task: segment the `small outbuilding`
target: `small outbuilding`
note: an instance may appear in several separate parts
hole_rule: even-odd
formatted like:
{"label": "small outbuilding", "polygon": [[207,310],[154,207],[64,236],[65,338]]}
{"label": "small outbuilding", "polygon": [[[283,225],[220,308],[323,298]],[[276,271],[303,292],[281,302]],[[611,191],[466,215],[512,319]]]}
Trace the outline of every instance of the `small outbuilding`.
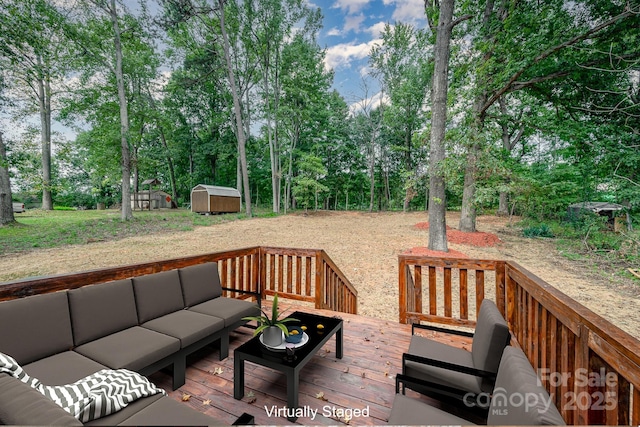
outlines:
{"label": "small outbuilding", "polygon": [[[606,217],[611,228],[618,230],[624,222],[624,219],[619,217],[621,212],[624,208],[624,206],[619,204],[603,202],[581,202],[579,203],[575,203],[568,206],[568,214],[570,218],[578,218],[582,212],[592,212],[598,215]],[[627,217],[627,222],[630,223],[630,218]]]}
{"label": "small outbuilding", "polygon": [[239,191],[233,188],[200,184],[194,187],[191,191],[191,211],[198,213],[227,213],[240,212],[241,208],[241,196]]}

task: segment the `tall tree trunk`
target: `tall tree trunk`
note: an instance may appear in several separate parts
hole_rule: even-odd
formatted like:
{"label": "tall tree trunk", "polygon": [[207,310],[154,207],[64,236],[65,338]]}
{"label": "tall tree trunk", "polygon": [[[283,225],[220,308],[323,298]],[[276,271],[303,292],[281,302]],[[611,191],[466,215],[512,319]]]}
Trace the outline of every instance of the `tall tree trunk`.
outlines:
{"label": "tall tree trunk", "polygon": [[233,100],[236,129],[236,135],[238,143],[238,150],[241,166],[245,205],[245,209],[247,217],[252,217],[250,189],[248,174],[248,169],[246,157],[246,137],[243,124],[242,109],[240,101],[240,96],[236,85],[234,69],[230,54],[230,45],[226,29],[225,23],[224,0],[218,0],[220,26],[223,40],[223,48],[227,69],[228,78]]}
{"label": "tall tree trunk", "polygon": [[432,89],[432,125],[430,143],[429,188],[429,234],[428,249],[447,252],[448,248],[446,232],[446,198],[444,174],[442,168],[445,155],[445,148],[444,144],[445,136],[447,113],[448,74],[452,28],[454,0],[441,0],[440,5],[440,10],[435,49],[434,70]]}
{"label": "tall tree trunk", "polygon": [[[39,108],[40,112],[41,130],[41,145],[42,167],[42,210],[52,210],[53,206],[51,190],[51,107],[50,96],[51,92],[50,85],[48,78],[41,74],[37,78]],[[42,59],[39,55],[37,59],[38,64],[41,68],[45,68]]]}
{"label": "tall tree trunk", "polygon": [[[476,232],[476,215],[475,200],[476,178],[479,149],[478,144],[474,142],[474,143],[468,150],[465,169],[461,214],[459,224],[459,230],[465,232]],[[475,129],[479,132],[480,128]]]}
{"label": "tall tree trunk", "polygon": [[2,132],[0,132],[0,226],[9,224],[15,222],[15,217],[13,212],[12,199],[12,193],[10,183],[10,178],[5,146],[3,140]]}
{"label": "tall tree trunk", "polygon": [[115,0],[111,0],[109,11],[114,33],[114,43],[116,58],[115,72],[118,92],[120,115],[121,150],[122,156],[121,162],[122,172],[122,192],[121,219],[125,221],[133,219],[130,190],[131,182],[131,165],[129,143],[129,127],[128,110],[125,89],[123,74],[123,63],[121,40],[121,32],[119,27],[118,18]]}

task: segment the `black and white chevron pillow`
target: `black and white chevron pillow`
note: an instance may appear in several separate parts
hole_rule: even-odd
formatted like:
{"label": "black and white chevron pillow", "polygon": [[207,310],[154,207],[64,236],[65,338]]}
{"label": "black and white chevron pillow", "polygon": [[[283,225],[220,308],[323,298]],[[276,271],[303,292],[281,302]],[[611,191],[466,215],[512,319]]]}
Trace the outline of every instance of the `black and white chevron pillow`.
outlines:
{"label": "black and white chevron pillow", "polygon": [[57,386],[45,386],[38,379],[30,377],[13,358],[0,352],[0,373],[8,374],[31,386],[50,399],[83,423],[109,415],[122,409],[135,400],[160,393],[166,394],[164,390],[157,387],[150,382],[143,376],[135,372],[124,369],[115,370],[105,369],[79,380],[72,384]]}

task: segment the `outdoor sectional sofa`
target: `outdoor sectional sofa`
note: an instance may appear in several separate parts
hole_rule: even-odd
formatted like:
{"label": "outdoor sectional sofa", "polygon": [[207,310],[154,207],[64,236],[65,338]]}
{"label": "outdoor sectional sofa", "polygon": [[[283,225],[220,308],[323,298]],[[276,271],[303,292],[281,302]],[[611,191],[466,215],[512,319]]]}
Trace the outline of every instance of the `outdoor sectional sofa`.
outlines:
{"label": "outdoor sectional sofa", "polygon": [[[223,297],[216,263],[206,263],[183,268],[63,291],[0,302],[0,351],[14,358],[31,377],[38,378],[44,385],[60,385],[69,384],[103,369],[127,369],[146,375],[172,365],[173,389],[184,385],[187,355],[215,341],[220,341],[220,360],[228,356],[229,332],[245,323],[242,317],[258,315],[259,310],[256,304],[247,301]],[[5,374],[0,374],[0,424],[78,424],[77,420],[26,384]],[[221,424],[215,420],[160,394],[137,400],[122,410],[89,423],[97,425],[184,425]]]}

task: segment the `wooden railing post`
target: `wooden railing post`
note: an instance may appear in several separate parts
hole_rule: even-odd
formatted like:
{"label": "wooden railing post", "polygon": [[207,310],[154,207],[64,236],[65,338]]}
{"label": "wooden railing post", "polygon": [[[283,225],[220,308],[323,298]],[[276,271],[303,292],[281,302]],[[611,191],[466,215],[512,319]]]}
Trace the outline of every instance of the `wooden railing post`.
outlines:
{"label": "wooden railing post", "polygon": [[407,294],[408,290],[407,277],[408,273],[408,265],[403,257],[399,257],[399,321],[402,325],[407,323],[407,310],[408,298]]}
{"label": "wooden railing post", "polygon": [[315,294],[315,308],[322,309],[325,307],[325,287],[326,285],[324,271],[324,263],[321,249],[316,252],[316,271]]}

